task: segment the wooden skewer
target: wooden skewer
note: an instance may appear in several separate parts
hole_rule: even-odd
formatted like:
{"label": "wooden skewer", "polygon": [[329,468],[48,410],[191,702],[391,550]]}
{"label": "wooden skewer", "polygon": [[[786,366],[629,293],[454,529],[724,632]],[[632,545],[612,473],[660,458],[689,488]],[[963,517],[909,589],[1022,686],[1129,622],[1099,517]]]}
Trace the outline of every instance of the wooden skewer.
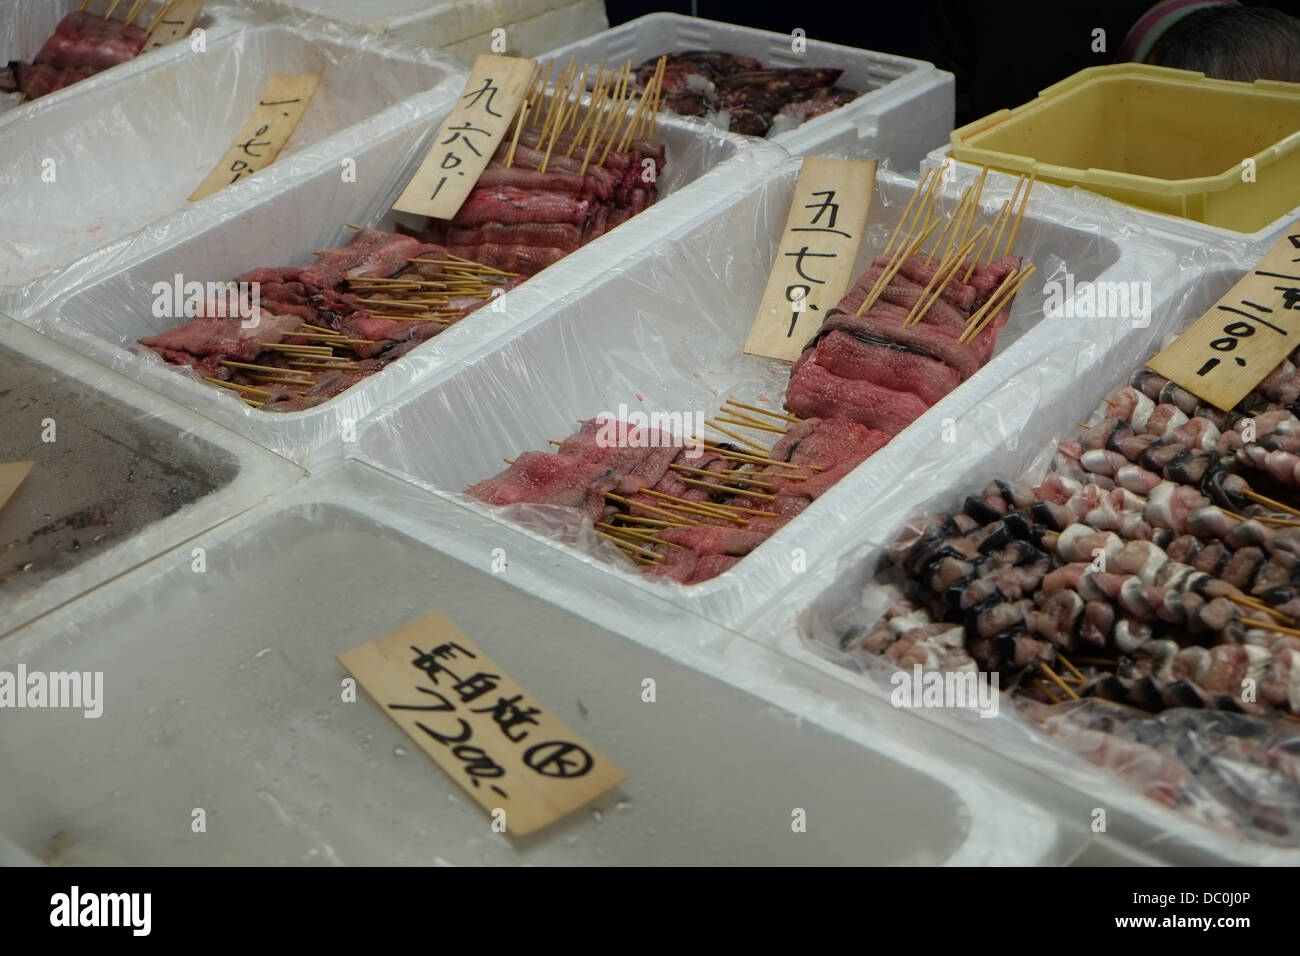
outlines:
{"label": "wooden skewer", "polygon": [[997,250],[1002,237],[1003,230],[1013,217],[1013,212],[1017,204],[1021,190],[1025,182],[1023,177],[1018,177],[1015,190],[1009,202],[1008,213],[999,224],[990,248],[988,261],[992,262],[997,256]]}
{"label": "wooden skewer", "polygon": [[724,403],[733,406],[762,414],[778,419],[787,421],[793,423],[797,423],[803,420],[796,416],[784,413],[780,413],[735,401],[734,399],[727,398]]}
{"label": "wooden skewer", "polygon": [[297,361],[291,360],[289,364],[296,367],[350,370],[360,370],[362,366],[354,362],[343,362],[331,363],[327,362]]}
{"label": "wooden skewer", "polygon": [[733,485],[726,485],[682,476],[678,479],[687,484],[697,487],[713,489],[728,494],[740,497],[775,501],[777,496],[770,494],[751,490]]}
{"label": "wooden skewer", "polygon": [[664,528],[677,527],[689,527],[694,525],[681,521],[667,521],[656,519],[646,518],[621,512],[613,516],[613,520],[618,520],[647,526]]}
{"label": "wooden skewer", "polygon": [[595,527],[620,536],[672,547],[682,547],[675,542],[659,539],[646,532],[617,526],[602,522],[596,522]]}
{"label": "wooden skewer", "polygon": [[973,184],[964,190],[956,207],[950,215],[947,223],[936,239],[933,247],[926,257],[923,264],[928,267],[939,248],[945,244],[945,240],[955,229],[957,224],[964,216],[966,206],[969,201],[973,188]]}
{"label": "wooden skewer", "polygon": [[856,315],[862,316],[868,311],[905,263],[914,255],[938,224],[937,222],[928,225],[924,231],[909,242],[907,246],[899,250],[894,261],[890,265],[877,279],[872,288],[856,311]]}
{"label": "wooden skewer", "polygon": [[1061,679],[1059,675],[1043,662],[1039,662],[1038,670],[1056,684],[1072,699],[1078,700],[1079,698],[1072,688]]}
{"label": "wooden skewer", "polygon": [[1293,635],[1300,636],[1300,629],[1289,627],[1268,621],[1263,621],[1256,619],[1242,618],[1240,623],[1253,627]]}
{"label": "wooden skewer", "polygon": [[1296,623],[1294,619],[1289,617],[1281,612],[1263,604],[1236,597],[1229,597],[1229,600],[1243,607],[1262,613],[1266,613],[1280,621],[1293,625]]}
{"label": "wooden skewer", "polygon": [[[802,467],[794,464],[766,457],[754,455],[743,451],[721,448],[720,443],[711,439],[702,439],[703,443],[720,457],[752,464],[758,464],[778,466],[796,471],[801,471]],[[813,465],[812,470],[816,471],[825,469]]]}
{"label": "wooden skewer", "polygon": [[936,269],[930,280],[923,289],[903,323],[905,327],[919,323],[937,301],[953,274],[965,260],[966,256],[974,246],[976,240],[973,238],[963,247],[944,259]]}
{"label": "wooden skewer", "polygon": [[728,521],[747,526],[747,521],[734,512],[740,510],[717,504],[696,502],[669,495],[649,489],[642,489],[641,493],[646,494],[669,503],[667,507],[704,517]]}
{"label": "wooden skewer", "polygon": [[742,436],[719,425],[712,419],[707,419],[706,424],[711,426],[717,431],[742,444],[758,452],[762,455],[770,455],[771,449],[745,438]]}
{"label": "wooden skewer", "polygon": [[708,421],[715,421],[782,435],[787,431],[770,425],[757,423],[750,420],[742,420],[735,418],[730,418],[718,417]]}
{"label": "wooden skewer", "polygon": [[1249,499],[1260,503],[1268,505],[1276,510],[1294,515],[1300,516],[1300,511],[1286,505],[1280,502],[1260,494],[1252,490],[1247,490],[1244,494]]}
{"label": "wooden skewer", "polygon": [[658,553],[629,541],[627,541],[603,531],[597,531],[597,534],[608,540],[612,541],[620,547],[646,556],[653,556],[654,559],[663,560],[663,556]]}
{"label": "wooden skewer", "polygon": [[880,253],[882,257],[887,256],[918,198],[923,193],[930,178],[934,171],[928,169],[914,190],[885,246]]}
{"label": "wooden skewer", "polygon": [[687,526],[696,526],[701,523],[697,521],[684,522],[682,516],[666,511],[661,508],[640,502],[635,502],[627,498],[607,492],[605,497],[618,503],[641,509],[678,523],[683,523]]}
{"label": "wooden skewer", "polygon": [[1064,664],[1067,669],[1075,676],[1079,683],[1086,683],[1086,678],[1064,655],[1058,652],[1056,656],[1059,661]]}
{"label": "wooden skewer", "polygon": [[226,381],[212,377],[204,376],[205,380],[221,387],[242,392],[242,393],[257,394],[270,397],[272,393],[266,390]]}
{"label": "wooden skewer", "polygon": [[1030,176],[1013,225],[1008,237],[1002,254],[1004,257],[1010,254],[1010,250],[1023,218],[1029,197],[1030,192],[1036,180],[1036,169]]}
{"label": "wooden skewer", "polygon": [[958,339],[958,343],[967,343],[978,337],[984,329],[1001,310],[1013,298],[1020,288],[1036,271],[1036,267],[1032,264],[1017,276],[1018,269],[1008,274],[1007,280],[972,319],[966,330]]}
{"label": "wooden skewer", "polygon": [[[283,378],[278,378],[253,374],[249,375],[259,384],[276,384],[306,386],[311,386],[315,384],[314,379],[310,380]],[[301,389],[297,393],[302,394]]]}
{"label": "wooden skewer", "polygon": [[106,20],[111,19],[112,14],[116,9],[120,3],[120,0],[110,0],[109,5],[102,18]]}
{"label": "wooden skewer", "polygon": [[686,474],[696,474],[713,477],[721,475],[731,479],[735,482],[773,490],[777,487],[769,482],[747,478],[746,473],[732,471],[716,472],[673,463],[669,465],[670,469]]}
{"label": "wooden skewer", "polygon": [[993,221],[989,226],[990,232],[976,250],[971,260],[970,266],[964,274],[962,279],[963,283],[968,283],[971,275],[983,257],[987,244],[993,237],[993,230],[998,228],[1005,215],[1007,215],[1010,208],[1009,202],[1004,201]]}
{"label": "wooden skewer", "polygon": [[143,9],[147,3],[147,0],[137,0],[130,9],[124,23],[126,25],[131,25],[134,21],[136,17]]}
{"label": "wooden skewer", "polygon": [[1040,678],[1037,683],[1042,692],[1046,695],[1053,704],[1057,704],[1061,703],[1061,699],[1052,691],[1050,683]]}
{"label": "wooden skewer", "polygon": [[961,246],[965,245],[968,234],[980,209],[980,200],[989,168],[986,164],[982,169],[975,186],[975,192],[961,237],[957,244]]}
{"label": "wooden skewer", "polygon": [[220,364],[230,367],[256,370],[269,372],[273,374],[278,374],[283,373],[285,369],[278,367],[247,363],[237,361],[222,359]]}

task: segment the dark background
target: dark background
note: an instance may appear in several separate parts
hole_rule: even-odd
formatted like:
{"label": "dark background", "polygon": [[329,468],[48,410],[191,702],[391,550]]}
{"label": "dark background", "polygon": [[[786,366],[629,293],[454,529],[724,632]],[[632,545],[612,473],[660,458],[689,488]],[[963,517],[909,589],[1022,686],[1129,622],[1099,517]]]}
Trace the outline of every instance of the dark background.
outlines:
{"label": "dark background", "polygon": [[[913,0],[805,3],[738,2],[734,0],[698,0],[695,4],[665,0],[607,0],[606,7],[611,26],[656,10],[680,13],[786,33],[797,27],[804,29],[808,38],[923,59],[957,76],[957,122],[960,126],[1001,108],[1013,108],[1033,98],[1041,89],[1084,68],[1111,62],[1129,28],[1156,0]],[[1246,5],[1267,6],[1300,16],[1300,0],[1274,0]],[[1092,31],[1099,27],[1106,30],[1107,53],[1092,53]]]}

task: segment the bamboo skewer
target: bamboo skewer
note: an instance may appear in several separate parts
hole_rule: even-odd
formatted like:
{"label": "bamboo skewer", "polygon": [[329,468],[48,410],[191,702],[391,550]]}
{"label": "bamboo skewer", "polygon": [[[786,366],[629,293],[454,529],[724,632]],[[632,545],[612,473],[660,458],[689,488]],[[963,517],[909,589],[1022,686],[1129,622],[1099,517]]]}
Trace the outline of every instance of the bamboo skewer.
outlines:
{"label": "bamboo skewer", "polygon": [[1047,665],[1041,661],[1038,666],[1038,671],[1051,680],[1072,699],[1079,700],[1078,696],[1072,688],[1062,680],[1060,676]]}
{"label": "bamboo skewer", "polygon": [[1036,180],[1036,169],[1030,176],[1012,228],[1008,236],[1002,255],[1004,257],[1010,254],[1010,250],[1023,218],[1031,190]]}
{"label": "bamboo skewer", "polygon": [[742,420],[735,418],[728,418],[718,417],[712,420],[717,421],[727,424],[731,424],[781,435],[785,435],[786,430],[765,424],[753,422],[752,420]]}
{"label": "bamboo skewer", "polygon": [[136,17],[143,9],[147,3],[147,0],[137,0],[129,10],[126,18],[123,23],[128,26],[133,23]]}
{"label": "bamboo skewer", "polygon": [[885,246],[880,254],[882,257],[887,256],[895,241],[903,227],[917,200],[922,194],[930,178],[934,174],[933,170],[928,169],[914,190]]}
{"label": "bamboo skewer", "polygon": [[1036,267],[1032,264],[1023,272],[1012,270],[999,288],[976,314],[972,316],[967,328],[957,340],[960,343],[968,343],[981,334],[984,329],[1018,291],[1021,286],[1035,273]]}
{"label": "bamboo skewer", "polygon": [[924,231],[909,242],[907,246],[899,250],[894,261],[890,265],[877,279],[872,288],[859,306],[855,314],[860,317],[868,311],[905,263],[914,255],[938,224],[937,222],[928,225]]}
{"label": "bamboo skewer", "polygon": [[770,449],[765,447],[719,425],[712,419],[707,419],[706,424],[711,426],[717,431],[742,444],[747,446],[763,455],[770,455]]}
{"label": "bamboo skewer", "polygon": [[725,400],[725,404],[755,412],[792,423],[799,423],[801,419],[791,414],[775,412],[735,401],[734,399],[729,398]]}

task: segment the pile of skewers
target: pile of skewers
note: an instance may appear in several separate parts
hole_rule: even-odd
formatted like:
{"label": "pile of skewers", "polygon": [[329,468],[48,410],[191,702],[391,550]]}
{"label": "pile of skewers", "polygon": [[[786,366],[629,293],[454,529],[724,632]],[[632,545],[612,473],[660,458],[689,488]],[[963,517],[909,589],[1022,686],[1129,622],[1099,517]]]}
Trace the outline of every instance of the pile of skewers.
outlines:
{"label": "pile of skewers", "polygon": [[[43,45],[31,63],[15,60],[0,70],[0,92],[22,92],[26,100],[32,100],[136,57],[144,47],[150,32],[166,15],[173,2],[163,3],[147,25],[138,26],[134,23],[148,4],[148,0],[136,0],[123,8],[123,0],[108,0],[103,14],[89,12],[92,0],[85,0],[79,10],[71,12],[60,20],[55,31]],[[112,16],[121,6],[124,11],[124,20],[114,20]]]}
{"label": "pile of skewers", "polygon": [[234,288],[257,289],[257,302],[206,301],[198,304],[193,318],[156,336],[143,338],[140,343],[173,364],[189,367],[214,386],[236,392],[247,405],[267,411],[298,411],[328,400],[397,359],[522,281],[508,272],[467,260],[415,238],[352,226],[358,233],[347,246],[320,252],[311,266],[258,268],[235,279]]}
{"label": "pile of skewers", "polygon": [[[598,419],[589,420],[554,453],[528,452],[511,461],[509,470],[470,487],[468,494],[492,505],[530,504],[580,508],[603,536],[643,570],[689,584],[704,581],[730,568],[990,358],[1016,292],[1035,270],[1009,254],[1033,182],[1021,180],[992,223],[972,233],[984,177],[968,188],[944,225],[935,210],[939,171],[919,183],[883,253],[828,316],[794,367],[784,411],[729,400],[707,424],[722,438],[650,434],[612,441]],[[922,246],[943,225],[928,252]],[[703,456],[691,456],[692,447],[704,447]]]}
{"label": "pile of skewers", "polygon": [[640,95],[630,85],[631,63],[606,71],[603,61],[594,69],[594,92],[584,97],[591,66],[580,71],[571,56],[551,86],[552,61],[538,67],[513,123],[512,135],[502,142],[463,205],[452,220],[430,219],[422,238],[445,246],[449,251],[487,265],[531,275],[621,224],[656,201],[658,181],[666,166],[664,146],[654,141],[659,82],[652,79]]}
{"label": "pile of skewers", "polygon": [[[1279,726],[1300,717],[1300,374],[1297,351],[1230,412],[1215,408],[1148,369],[1137,372],[1126,386],[1104,398],[1077,440],[1060,441],[1049,473],[1036,487],[1001,479],[965,499],[960,510],[916,522],[888,553],[869,603],[890,603],[882,618],[854,608],[835,621],[840,647],[866,664],[878,658],[897,668],[997,673],[1028,715],[1067,746],[1137,782],[1150,796],[1263,836],[1300,833],[1300,733]],[[1189,750],[1212,745],[1214,752],[1188,759]],[[1269,799],[1245,799],[1258,786]],[[1230,777],[1249,787],[1223,789]],[[1209,727],[1216,736],[1197,744]]]}

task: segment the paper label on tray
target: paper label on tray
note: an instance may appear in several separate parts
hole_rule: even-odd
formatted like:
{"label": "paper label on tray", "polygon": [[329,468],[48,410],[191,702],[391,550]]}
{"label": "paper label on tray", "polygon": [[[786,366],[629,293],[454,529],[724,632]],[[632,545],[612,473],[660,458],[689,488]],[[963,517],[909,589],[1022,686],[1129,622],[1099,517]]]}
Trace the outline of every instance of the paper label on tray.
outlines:
{"label": "paper label on tray", "polygon": [[378,639],[338,655],[340,662],[400,727],[496,820],[502,810],[507,831],[524,836],[579,808],[625,780],[625,773],[548,711],[503,671],[441,613],[434,612]]}
{"label": "paper label on tray", "polygon": [[535,60],[482,53],[477,57],[461,98],[437,132],[432,147],[393,207],[398,211],[444,219],[453,218],[482,174],[518,111],[535,69]]}
{"label": "paper label on tray", "polygon": [[285,145],[304,115],[319,84],[319,74],[275,74],[270,78],[249,117],[231,146],[214,169],[188,199],[194,201],[201,199],[271,164]]}
{"label": "paper label on tray", "polygon": [[4,507],[8,500],[22,483],[34,465],[34,461],[22,461],[10,463],[0,463],[0,508]]}
{"label": "paper label on tray", "polygon": [[1296,222],[1247,275],[1168,347],[1147,363],[1151,369],[1220,409],[1230,410],[1300,345],[1300,221]]}
{"label": "paper label on tray", "polygon": [[205,0],[172,0],[171,4],[165,4],[161,15],[153,25],[146,39],[142,52],[163,46],[189,33],[193,24],[201,13]]}
{"label": "paper label on tray", "polygon": [[744,347],[745,353],[793,361],[822,322],[825,312],[836,305],[849,288],[870,205],[876,173],[876,161],[806,157],[803,162],[773,268],[757,314]]}

